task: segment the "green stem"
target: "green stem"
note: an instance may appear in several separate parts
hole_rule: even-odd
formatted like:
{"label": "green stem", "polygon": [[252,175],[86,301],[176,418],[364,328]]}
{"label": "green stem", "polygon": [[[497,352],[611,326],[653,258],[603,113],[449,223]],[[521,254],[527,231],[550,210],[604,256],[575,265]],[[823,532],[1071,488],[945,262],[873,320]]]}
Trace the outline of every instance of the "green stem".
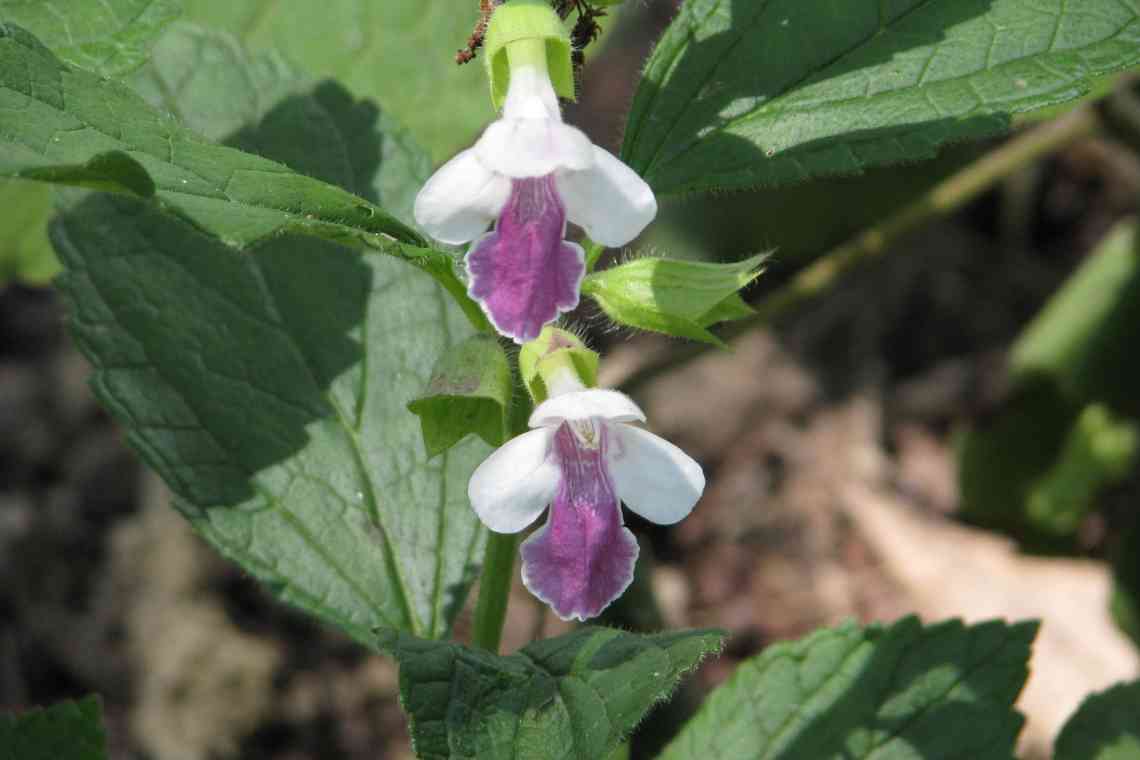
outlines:
{"label": "green stem", "polygon": [[518,535],[489,532],[478,596],[474,616],[472,641],[476,646],[497,653],[500,646],[503,626],[505,621],[518,541]]}
{"label": "green stem", "polygon": [[[755,306],[756,315],[730,324],[721,331],[724,338],[731,339],[792,311],[827,291],[848,271],[884,255],[896,240],[931,220],[955,211],[1019,169],[1074,142],[1097,132],[1102,123],[1093,108],[1082,107],[1016,137],[933,187],[928,192],[887,219],[827,253],[801,271],[785,286]],[[620,384],[622,389],[630,393],[665,371],[694,359],[711,346],[697,342],[654,363],[640,367]]]}

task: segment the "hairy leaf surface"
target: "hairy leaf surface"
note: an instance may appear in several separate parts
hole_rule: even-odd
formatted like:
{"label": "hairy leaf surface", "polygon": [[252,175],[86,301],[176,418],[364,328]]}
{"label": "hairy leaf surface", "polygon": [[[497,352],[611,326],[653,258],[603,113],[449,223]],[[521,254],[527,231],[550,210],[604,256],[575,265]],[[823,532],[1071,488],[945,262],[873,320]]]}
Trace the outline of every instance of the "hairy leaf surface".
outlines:
{"label": "hairy leaf surface", "polygon": [[968,757],[972,760],[1010,760],[1023,717],[1011,707],[1026,679],[1029,648],[1036,631],[1035,623],[1007,624],[995,622],[966,627],[956,621],[925,627],[914,618],[906,618],[887,628],[847,625],[817,632],[800,641],[773,646],[739,666],[731,678],[708,697],[698,713],[669,746],[661,759],[746,760],[933,760]]}
{"label": "hairy leaf surface", "polygon": [[688,631],[643,635],[586,626],[570,634],[533,643],[511,656],[502,656],[452,643],[425,641],[392,632],[382,634],[381,646],[399,660],[401,704],[409,715],[414,747],[419,756],[428,760],[461,758],[551,760],[598,760],[612,751],[655,703],[669,696],[682,676],[708,655],[719,652],[725,634],[717,631]]}
{"label": "hairy leaf surface", "polygon": [[179,15],[180,7],[176,0],[26,0],[0,0],[0,24],[11,23],[28,29],[63,60],[76,66],[90,70],[104,77],[118,77],[145,63],[151,45],[165,26]]}
{"label": "hairy leaf surface", "polygon": [[1050,106],[1082,95],[1105,73],[1140,63],[1140,7],[1128,0],[691,0],[685,3],[650,58],[632,107],[621,155],[661,194],[728,188],[780,185],[823,175],[858,173],[868,167],[932,157],[944,143],[1000,133],[1010,127],[1013,114]]}

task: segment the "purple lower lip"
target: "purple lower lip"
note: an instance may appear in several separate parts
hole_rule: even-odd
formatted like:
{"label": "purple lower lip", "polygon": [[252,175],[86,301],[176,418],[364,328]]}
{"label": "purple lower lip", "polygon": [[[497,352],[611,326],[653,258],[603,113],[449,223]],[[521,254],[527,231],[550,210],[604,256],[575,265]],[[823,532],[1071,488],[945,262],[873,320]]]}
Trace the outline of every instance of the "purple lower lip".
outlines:
{"label": "purple lower lip", "polygon": [[552,175],[512,180],[512,190],[494,231],[480,240],[467,255],[467,268],[471,279],[469,289],[471,296],[481,304],[499,332],[521,343],[537,338],[544,325],[577,306],[581,281],[585,273],[584,263],[576,247],[564,242],[566,214]]}
{"label": "purple lower lip", "polygon": [[638,551],[637,541],[630,531],[622,526],[620,505],[606,466],[607,431],[603,425],[596,425],[599,446],[592,448],[583,445],[568,423],[563,423],[555,433],[553,447],[561,472],[561,481],[546,524],[522,544],[523,572],[528,588],[551,606],[560,617],[586,619],[595,617],[623,592],[632,579]]}

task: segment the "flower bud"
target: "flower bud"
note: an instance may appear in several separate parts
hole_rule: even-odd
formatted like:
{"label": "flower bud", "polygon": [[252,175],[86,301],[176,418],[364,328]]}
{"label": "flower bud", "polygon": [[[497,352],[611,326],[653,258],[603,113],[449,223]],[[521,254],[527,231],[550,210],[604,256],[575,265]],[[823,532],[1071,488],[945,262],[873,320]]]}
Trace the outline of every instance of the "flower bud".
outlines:
{"label": "flower bud", "polygon": [[551,396],[571,390],[597,386],[598,354],[586,347],[582,340],[572,333],[552,326],[546,326],[538,338],[523,345],[519,355],[519,368],[523,381],[536,404],[540,404]]}
{"label": "flower bud", "polygon": [[718,322],[744,318],[754,313],[740,297],[738,291],[760,276],[764,254],[731,264],[716,264],[655,258],[642,258],[589,275],[583,282],[582,292],[592,297],[613,321],[628,326],[721,345],[721,341],[705,328]]}
{"label": "flower bud", "polygon": [[574,100],[575,94],[570,38],[560,18],[545,0],[513,0],[494,9],[484,40],[485,56],[493,103],[496,108],[501,108],[507,96],[512,68],[523,65],[535,66],[547,72],[557,94],[563,98]]}

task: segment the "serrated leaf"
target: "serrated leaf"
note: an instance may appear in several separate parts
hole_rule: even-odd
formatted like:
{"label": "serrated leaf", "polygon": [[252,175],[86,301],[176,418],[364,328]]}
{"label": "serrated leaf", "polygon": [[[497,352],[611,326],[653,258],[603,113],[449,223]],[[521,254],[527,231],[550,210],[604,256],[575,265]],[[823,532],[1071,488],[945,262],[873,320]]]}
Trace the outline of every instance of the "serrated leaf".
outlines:
{"label": "serrated leaf", "polygon": [[[286,234],[238,251],[149,205],[126,196],[88,196],[66,212],[52,230],[67,269],[59,284],[71,305],[73,334],[96,368],[92,387],[128,432],[128,440],[170,485],[179,507],[208,541],[266,583],[280,598],[317,614],[367,644],[376,625],[403,628],[430,637],[445,635],[475,573],[484,533],[465,498],[467,477],[490,449],[473,439],[428,462],[416,418],[404,406],[422,390],[438,357],[471,334],[472,328],[442,289],[426,275],[391,257],[365,254],[319,239]],[[333,83],[303,84],[274,55],[248,60],[229,40],[181,26],[162,42],[142,78],[172,112],[198,101],[214,83],[212,117],[198,122],[217,138],[249,145],[290,167],[303,166],[322,180],[352,189],[373,188],[393,153],[371,150],[384,142],[377,109],[353,100]],[[406,249],[430,262],[436,253]],[[249,79],[239,86],[230,66]],[[182,73],[181,87],[165,87]]]}
{"label": "serrated leaf", "polygon": [[59,270],[59,265],[47,237],[47,219],[52,209],[51,188],[38,183],[0,179],[0,287],[14,281],[32,285],[46,285]]}
{"label": "serrated leaf", "polygon": [[143,166],[152,179],[160,203],[233,246],[247,246],[282,232],[295,231],[331,239],[351,240],[402,255],[391,240],[420,244],[423,238],[381,208],[338,187],[289,170],[283,164],[209,142],[181,125],[171,116],[154,109],[126,86],[65,65],[25,30],[12,26],[0,26],[0,174],[11,177],[43,172],[59,166],[82,164],[108,151],[121,151]]}
{"label": "serrated leaf", "polygon": [[90,70],[103,77],[116,77],[124,75],[145,62],[150,46],[165,26],[179,16],[180,8],[177,0],[69,0],[62,4],[38,0],[0,0],[0,24],[11,23],[29,30],[66,62]]}
{"label": "serrated leaf", "polygon": [[441,357],[423,394],[408,404],[408,409],[419,417],[425,446],[429,456],[435,456],[447,450],[470,434],[475,434],[492,446],[501,446],[509,436],[509,421],[513,388],[510,366],[506,355],[498,341],[489,335],[477,335],[469,338]]}
{"label": "serrated leaf", "polygon": [[933,760],[968,757],[972,760],[1010,760],[1023,718],[1011,707],[1026,679],[1030,645],[1037,629],[1036,623],[1007,624],[995,621],[966,627],[958,620],[925,627],[913,616],[887,627],[846,625],[816,632],[800,641],[775,645],[739,666],[727,682],[714,691],[663,754],[660,760],[800,760],[807,757],[816,760]]}
{"label": "serrated leaf", "polygon": [[1013,114],[1049,106],[1083,95],[1100,75],[1140,63],[1140,8],[1124,0],[846,0],[688,0],[651,56],[633,103],[621,156],[662,195],[713,189],[779,185],[825,175],[858,173],[867,167],[931,157],[948,142],[996,134],[1009,129]]}
{"label": "serrated leaf", "polygon": [[444,636],[471,582],[482,532],[465,496],[467,477],[489,448],[473,439],[428,462],[416,418],[403,407],[427,383],[435,359],[470,334],[471,327],[431,278],[393,257],[361,256],[334,244],[289,235],[240,253],[130,198],[97,195],[57,219],[51,234],[66,270],[58,282],[70,306],[75,340],[96,368],[92,384],[98,398],[128,430],[128,441],[168,484],[195,527],[223,553],[272,586],[277,595],[339,626],[363,642],[377,625],[399,628],[430,636]]}
{"label": "serrated leaf", "polygon": [[[342,86],[330,81],[317,82],[285,60],[276,50],[248,53],[231,35],[183,22],[172,25],[155,46],[153,59],[132,78],[131,85],[154,106],[175,114],[184,125],[214,142],[224,140],[234,147],[262,155],[281,155],[275,141],[304,142],[304,151],[293,150],[295,161],[289,164],[296,171],[323,179],[330,167],[353,178],[349,190],[382,207],[404,222],[411,224],[411,207],[416,193],[431,173],[431,159],[404,128],[372,102],[354,98]],[[291,125],[283,131],[261,130],[252,135],[245,127],[266,120],[275,107],[287,112],[274,114],[273,121]],[[363,166],[356,171],[350,166],[350,156]],[[339,139],[328,139],[329,131],[335,131]]]}
{"label": "serrated leaf", "polygon": [[102,706],[97,696],[90,696],[76,702],[65,701],[44,709],[34,709],[19,715],[0,715],[0,757],[4,760],[105,760],[107,756],[105,732],[102,723]]}
{"label": "serrated leaf", "polygon": [[465,66],[455,66],[455,51],[466,43],[479,16],[478,3],[426,2],[422,0],[327,0],[317,3],[294,3],[283,13],[273,0],[187,0],[184,4],[186,18],[231,31],[252,49],[274,48],[315,75],[336,77],[358,96],[375,98],[428,148],[435,161],[441,161],[469,143],[481,127],[494,117],[481,60]]}
{"label": "serrated leaf", "polygon": [[409,717],[414,749],[424,760],[519,758],[531,760],[594,760],[608,755],[656,702],[668,697],[681,677],[705,657],[719,651],[725,634],[718,631],[685,631],[643,636],[605,628],[585,627],[566,635],[536,642],[507,657],[451,643],[423,641],[404,634],[381,632],[381,645],[399,661],[401,702]]}
{"label": "serrated leaf", "polygon": [[1087,698],[1063,728],[1056,742],[1054,760],[1140,760],[1140,680],[1125,684],[1121,684]]}

